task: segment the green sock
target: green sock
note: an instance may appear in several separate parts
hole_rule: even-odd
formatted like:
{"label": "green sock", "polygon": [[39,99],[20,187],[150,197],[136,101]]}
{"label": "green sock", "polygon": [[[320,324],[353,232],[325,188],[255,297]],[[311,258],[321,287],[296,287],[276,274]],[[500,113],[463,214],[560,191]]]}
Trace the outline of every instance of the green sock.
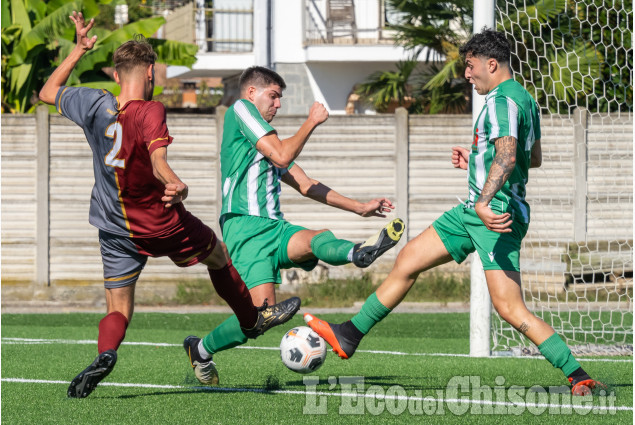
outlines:
{"label": "green sock", "polygon": [[204,349],[211,354],[221,351],[226,350],[245,343],[248,338],[243,333],[236,315],[232,315],[202,339]]}
{"label": "green sock", "polygon": [[311,248],[314,255],[319,259],[328,264],[335,265],[342,265],[350,263],[351,261],[348,256],[355,244],[347,240],[337,239],[331,231],[326,231],[314,236],[311,241]]}
{"label": "green sock", "polygon": [[392,311],[382,304],[378,299],[376,293],[372,293],[367,299],[363,305],[359,313],[352,318],[351,321],[357,329],[365,335],[368,333],[373,326],[387,316]]}
{"label": "green sock", "polygon": [[581,366],[575,359],[566,343],[560,338],[558,334],[554,333],[554,334],[538,346],[539,350],[548,361],[556,368],[560,368],[567,377]]}

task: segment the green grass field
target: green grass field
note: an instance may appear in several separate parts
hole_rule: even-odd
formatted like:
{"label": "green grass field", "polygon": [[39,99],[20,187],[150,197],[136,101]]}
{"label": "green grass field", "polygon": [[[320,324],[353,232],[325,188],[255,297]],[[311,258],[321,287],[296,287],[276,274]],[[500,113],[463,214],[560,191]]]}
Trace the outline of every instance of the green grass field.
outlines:
{"label": "green grass field", "polygon": [[[221,380],[219,387],[202,387],[195,379],[181,344],[185,336],[192,334],[202,336],[228,316],[224,314],[177,314],[137,313],[128,329],[115,369],[87,399],[67,399],[66,392],[69,381],[95,358],[97,326],[102,314],[2,314],[2,424],[66,424],[70,423],[113,424],[168,424],[201,423],[207,424],[402,423],[424,422],[437,424],[454,423],[587,423],[587,419],[609,423],[633,424],[633,357],[581,359],[581,364],[590,374],[608,385],[607,396],[597,395],[591,399],[571,398],[563,374],[541,358],[469,358],[469,314],[393,314],[373,329],[352,359],[346,361],[329,352],[325,363],[317,372],[306,377],[287,370],[281,362],[277,348],[285,330],[303,324],[299,314],[287,325],[273,330],[241,348],[219,353],[215,357]],[[343,321],[349,315],[334,314],[320,316],[332,321]]]}

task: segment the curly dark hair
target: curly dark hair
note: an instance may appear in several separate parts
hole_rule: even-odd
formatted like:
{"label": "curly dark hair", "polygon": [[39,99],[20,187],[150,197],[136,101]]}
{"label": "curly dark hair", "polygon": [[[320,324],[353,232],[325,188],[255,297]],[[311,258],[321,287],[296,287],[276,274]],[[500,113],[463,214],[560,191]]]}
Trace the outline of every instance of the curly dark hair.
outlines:
{"label": "curly dark hair", "polygon": [[511,54],[510,45],[504,34],[484,27],[481,32],[473,35],[469,41],[459,48],[460,55],[464,58],[469,54],[473,56],[478,56],[495,59],[500,63],[509,64]]}

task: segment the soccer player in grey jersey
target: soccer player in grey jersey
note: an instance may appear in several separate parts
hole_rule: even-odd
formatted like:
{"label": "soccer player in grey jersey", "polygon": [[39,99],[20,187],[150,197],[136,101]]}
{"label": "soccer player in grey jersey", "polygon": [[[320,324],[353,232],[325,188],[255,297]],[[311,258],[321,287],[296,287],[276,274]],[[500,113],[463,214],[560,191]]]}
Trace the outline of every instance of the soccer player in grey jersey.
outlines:
{"label": "soccer player in grey jersey", "polygon": [[[104,275],[107,315],[99,322],[98,357],[72,380],[67,392],[69,397],[80,398],[88,396],[113,368],[117,360],[117,350],[133,315],[135,286],[149,256],[167,256],[178,266],[185,267],[200,263],[205,264],[215,289],[237,314],[244,337],[254,338],[269,328],[289,320],[299,308],[301,302],[296,296],[277,305],[256,307],[247,288],[233,266],[223,243],[218,240],[211,229],[187,211],[181,202],[188,196],[188,187],[177,176],[167,162],[167,146],[173,143],[165,122],[165,109],[161,103],[151,101],[154,87],[154,71],[156,55],[151,46],[142,37],[122,44],[114,53],[115,79],[121,87],[121,94],[117,97],[105,90],[64,86],[73,69],[84,53],[94,47],[97,37],[87,35],[94,24],[94,19],[86,25],[82,14],[74,12],[70,19],[75,23],[77,40],[76,46],[49,78],[40,93],[40,100],[55,105],[58,112],[82,127],[92,151],[95,182],[91,198],[89,222],[98,228]],[[196,374],[211,382],[218,378],[213,362],[202,364],[191,361]]]}
{"label": "soccer player in grey jersey", "polygon": [[470,252],[476,251],[482,262],[492,302],[501,317],[536,344],[544,356],[553,366],[561,369],[571,384],[573,395],[586,395],[598,384],[580,366],[565,343],[550,326],[527,309],[522,296],[519,263],[519,251],[529,223],[529,206],[525,199],[525,185],[528,180],[528,168],[540,166],[542,161],[538,107],[527,91],[513,79],[509,64],[510,48],[504,34],[491,30],[484,30],[471,38],[459,51],[466,61],[465,76],[480,95],[486,95],[486,103],[475,124],[471,149],[454,146],[452,154],[453,167],[469,171],[468,201],[446,212],[427,229],[404,247],[387,279],[367,300],[359,313],[350,320],[341,324],[331,324],[306,313],[304,320],[332,346],[339,356],[346,359],[352,356],[363,336],[401,302],[420,273],[453,260],[461,264]]}

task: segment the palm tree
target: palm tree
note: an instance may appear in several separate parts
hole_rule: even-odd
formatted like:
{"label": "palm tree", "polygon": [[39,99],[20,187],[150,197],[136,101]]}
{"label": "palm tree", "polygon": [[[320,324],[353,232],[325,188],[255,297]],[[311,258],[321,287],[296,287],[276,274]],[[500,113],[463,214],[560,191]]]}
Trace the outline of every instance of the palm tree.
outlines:
{"label": "palm tree", "polygon": [[379,71],[371,75],[367,83],[360,85],[356,92],[362,98],[371,103],[377,112],[386,112],[389,107],[394,103],[401,105],[409,104],[413,100],[411,87],[408,83],[410,77],[418,63],[415,59],[410,59],[405,61],[400,61],[397,65],[397,71]]}
{"label": "palm tree", "polygon": [[[398,66],[397,75],[404,69],[409,70],[410,74],[398,76],[393,72],[381,71],[373,74],[356,91],[363,99],[371,100],[379,111],[385,109],[385,105],[375,103],[382,98],[375,95],[381,90],[382,81],[404,80],[404,89],[414,97],[414,101],[408,106],[411,113],[461,113],[466,111],[470,93],[463,78],[463,66],[458,53],[458,46],[464,42],[470,34],[473,0],[459,0],[451,2],[434,0],[388,0],[388,5],[394,10],[398,11],[401,18],[397,24],[391,25],[390,29],[396,31],[395,41],[413,52],[411,60],[416,65],[418,57],[425,53],[424,61],[430,64],[428,69],[413,73],[414,65],[408,68]],[[387,103],[396,101],[405,106],[401,98],[386,99]]]}
{"label": "palm tree", "polygon": [[[562,112],[573,109],[578,105],[588,106],[588,99],[594,91],[603,92],[605,88],[601,75],[610,74],[611,64],[603,64],[603,52],[588,40],[599,35],[597,31],[590,35],[591,30],[580,23],[586,10],[568,10],[575,6],[564,0],[526,0],[523,7],[519,7],[512,16],[499,20],[498,29],[506,33],[508,38],[517,41],[512,46],[512,67],[516,79],[523,83],[541,105],[546,106],[553,112]],[[396,42],[413,51],[414,57],[418,57],[427,46],[429,52],[424,59],[429,63],[428,69],[418,73],[412,71],[407,75],[398,75],[404,67],[398,68],[397,72],[377,72],[358,88],[357,92],[364,98],[372,100],[378,110],[385,109],[385,105],[375,103],[383,98],[375,94],[388,92],[381,85],[391,81],[403,80],[404,89],[416,99],[408,109],[413,113],[465,113],[470,105],[471,87],[463,77],[464,65],[458,53],[458,47],[467,41],[471,34],[473,0],[445,1],[423,0],[387,0],[392,7],[401,13],[401,21],[392,27],[397,33]],[[540,27],[563,28],[563,31],[540,32]],[[632,102],[632,85],[622,97]],[[547,60],[540,60],[535,50],[546,52]],[[526,47],[540,44],[540,48],[531,51]],[[632,57],[630,39],[625,41]],[[631,80],[625,77],[620,79],[622,85]],[[403,101],[398,96],[386,101]],[[622,66],[622,73],[629,72],[628,67]],[[603,0],[593,0],[601,6]],[[600,15],[597,19],[611,19]],[[628,19],[621,19],[622,25]],[[542,38],[534,34],[543,34]],[[588,17],[587,22],[594,22]]]}
{"label": "palm tree", "polygon": [[[99,15],[99,5],[111,3],[111,0],[79,0],[71,2],[54,1],[46,3],[39,0],[2,0],[2,111],[16,113],[32,112],[38,102],[36,94],[61,60],[68,55],[74,46],[75,29],[68,17],[73,10],[82,11],[87,18]],[[99,37],[95,48],[86,54],[72,72],[67,84],[103,88],[116,92],[118,87],[101,69],[112,65],[112,54],[119,45],[128,40],[136,33],[151,37],[165,21],[163,17],[154,17],[133,22],[113,31],[95,27],[91,33]],[[185,43],[147,38],[157,53],[159,63],[191,66],[196,61],[197,46]]]}

